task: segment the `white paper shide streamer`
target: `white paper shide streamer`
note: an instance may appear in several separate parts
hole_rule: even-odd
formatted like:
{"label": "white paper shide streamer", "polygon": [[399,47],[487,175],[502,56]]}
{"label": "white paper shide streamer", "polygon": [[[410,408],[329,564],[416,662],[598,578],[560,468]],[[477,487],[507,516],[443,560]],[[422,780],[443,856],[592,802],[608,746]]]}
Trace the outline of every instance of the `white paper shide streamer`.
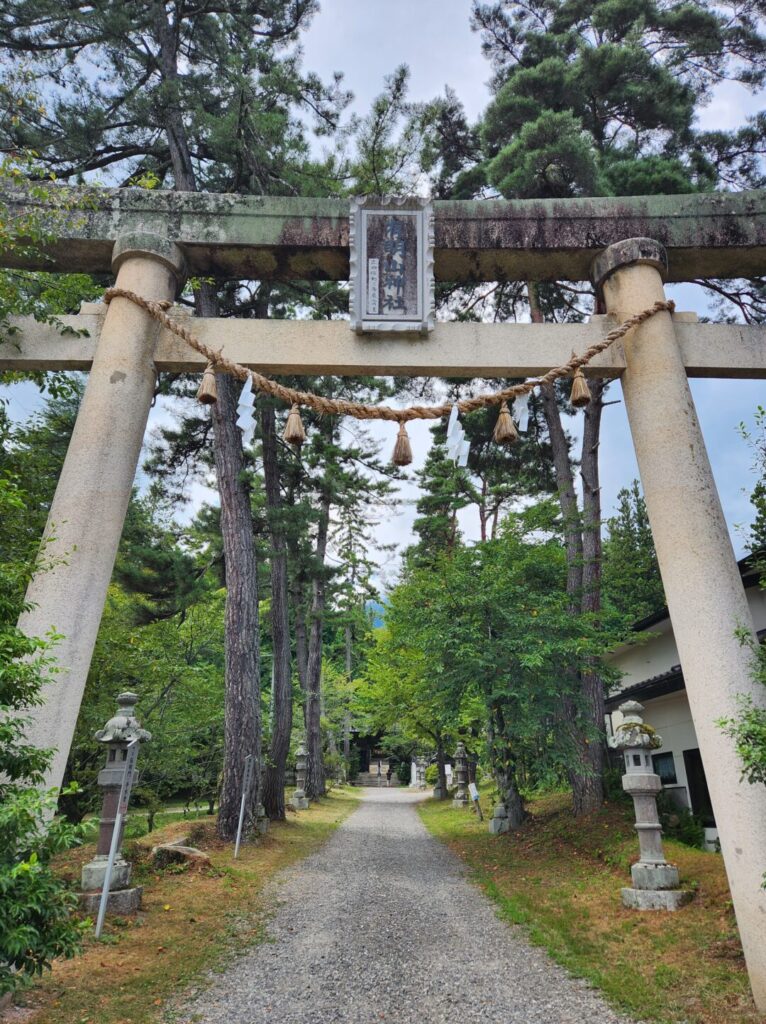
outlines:
{"label": "white paper shide streamer", "polygon": [[457,405],[453,405],[450,414],[447,427],[447,456],[454,461],[458,467],[466,467],[470,450],[470,442],[465,438],[465,434],[458,417],[459,411]]}
{"label": "white paper shide streamer", "polygon": [[255,432],[255,420],[253,412],[255,401],[255,397],[252,387],[252,380],[249,375],[240,394],[237,407],[237,418],[236,423],[242,433],[243,444],[248,445],[252,444]]}
{"label": "white paper shide streamer", "polygon": [[520,432],[526,432],[529,420],[529,394],[527,393],[516,397],[513,402],[512,411],[512,417],[516,422]]}

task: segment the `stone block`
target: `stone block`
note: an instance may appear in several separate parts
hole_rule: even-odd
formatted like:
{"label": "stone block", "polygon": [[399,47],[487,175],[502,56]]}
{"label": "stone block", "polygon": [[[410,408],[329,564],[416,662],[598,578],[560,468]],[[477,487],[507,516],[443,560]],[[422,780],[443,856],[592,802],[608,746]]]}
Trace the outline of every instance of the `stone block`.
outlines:
{"label": "stone block", "polygon": [[[101,891],[103,888],[108,858],[105,856],[97,855],[94,859],[84,865],[81,870],[81,887],[84,892]],[[127,889],[130,882],[132,866],[120,856],[114,862],[110,886],[111,889]]]}
{"label": "stone block", "polygon": [[[140,908],[143,890],[142,886],[115,891],[110,891],[107,904],[107,914],[125,915],[134,913]],[[101,892],[86,892],[78,894],[81,909],[86,913],[93,916],[97,915],[101,898]]]}
{"label": "stone block", "polygon": [[623,888],[621,892],[623,905],[627,908],[644,911],[675,911],[691,901],[694,895],[692,891],[684,890],[652,890],[628,888]]}
{"label": "stone block", "polygon": [[200,869],[211,866],[210,856],[194,847],[188,846],[181,842],[156,845],[152,850],[152,857],[155,865],[161,869],[171,864],[186,864],[192,869]]}
{"label": "stone block", "polygon": [[298,795],[296,792],[290,799],[290,805],[295,810],[304,810],[309,808],[309,799],[303,795]]}
{"label": "stone block", "polygon": [[452,805],[455,808],[463,808],[467,806],[469,802],[467,797],[457,797],[457,796],[453,798]]}
{"label": "stone block", "polygon": [[679,872],[676,866],[666,863],[651,864],[649,863],[639,862],[631,866],[631,875],[635,889],[648,891],[677,889],[679,885]]}

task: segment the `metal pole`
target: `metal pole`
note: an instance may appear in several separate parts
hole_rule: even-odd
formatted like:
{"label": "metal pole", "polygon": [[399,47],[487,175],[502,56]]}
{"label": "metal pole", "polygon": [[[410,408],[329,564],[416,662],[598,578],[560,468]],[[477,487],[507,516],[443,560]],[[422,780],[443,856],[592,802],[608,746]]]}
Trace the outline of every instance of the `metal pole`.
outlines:
{"label": "metal pole", "polygon": [[115,818],[104,879],[95,932],[95,938],[100,938],[104,922],[110,889],[111,878],[118,849],[120,844],[122,824],[127,809],[138,750],[139,739],[137,738],[129,743],[126,749],[126,759],[117,812]]}
{"label": "metal pole", "polygon": [[238,826],[234,854],[234,859],[238,858],[244,819],[246,799],[249,791],[252,777],[253,754],[245,756],[245,767],[243,785]]}

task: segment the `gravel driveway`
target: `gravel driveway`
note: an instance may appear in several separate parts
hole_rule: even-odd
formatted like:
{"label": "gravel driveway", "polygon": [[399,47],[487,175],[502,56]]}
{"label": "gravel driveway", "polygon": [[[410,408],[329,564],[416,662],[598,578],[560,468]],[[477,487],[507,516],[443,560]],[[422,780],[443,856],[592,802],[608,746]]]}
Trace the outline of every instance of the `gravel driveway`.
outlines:
{"label": "gravel driveway", "polygon": [[626,1019],[615,1014],[596,993],[568,975],[524,939],[522,931],[499,921],[492,903],[465,878],[459,861],[424,829],[414,807],[420,795],[401,789],[370,789],[359,806],[320,851],[281,875],[276,893],[281,904],[268,928],[269,940],[240,957],[187,1007],[181,1019],[208,1024],[365,1024],[382,1020],[399,1024],[468,1024],[472,1022],[568,1024],[613,1024]]}

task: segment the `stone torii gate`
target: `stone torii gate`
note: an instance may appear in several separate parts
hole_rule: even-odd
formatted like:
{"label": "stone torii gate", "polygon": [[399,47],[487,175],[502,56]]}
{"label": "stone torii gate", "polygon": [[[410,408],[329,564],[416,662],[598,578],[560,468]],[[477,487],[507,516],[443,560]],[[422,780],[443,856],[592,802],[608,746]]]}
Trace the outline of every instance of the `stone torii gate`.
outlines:
{"label": "stone torii gate", "polygon": [[[444,202],[435,204],[435,272],[438,279],[463,282],[508,279],[594,281],[608,313],[580,326],[442,323],[423,341],[387,335],[357,337],[346,322],[196,320],[195,334],[230,358],[264,373],[323,373],[525,377],[540,374],[603,337],[613,325],[664,298],[663,282],[766,273],[766,193],[697,196],[510,202]],[[750,652],[734,634],[754,629],[688,384],[688,376],[766,378],[766,328],[697,323],[694,314],[657,314],[587,366],[586,375],[620,379],[651,525],[756,1003],[766,1012],[766,891],[760,886],[766,867],[766,787],[741,782],[736,752],[715,721],[738,714],[737,695],[748,695],[762,707],[765,695],[752,677]],[[60,672],[46,690],[46,705],[35,713],[34,742],[57,748],[51,783],[61,783],[136,469],[157,372],[202,372],[205,361],[129,300],[116,297],[109,305],[87,304],[78,316],[60,318],[88,336],[62,336],[55,328],[19,318],[17,334],[0,346],[0,369],[89,370],[88,384],[50,512],[48,558],[55,566],[32,580],[22,627],[32,636],[54,629],[64,637],[56,648]],[[5,197],[11,216],[48,216],[57,241],[44,246],[46,259],[25,264],[31,269],[115,273],[117,286],[154,300],[173,300],[187,273],[246,279],[344,279],[348,277],[348,203],[337,200],[282,199],[123,190],[59,190],[54,195],[68,198],[52,212],[22,192]]]}

